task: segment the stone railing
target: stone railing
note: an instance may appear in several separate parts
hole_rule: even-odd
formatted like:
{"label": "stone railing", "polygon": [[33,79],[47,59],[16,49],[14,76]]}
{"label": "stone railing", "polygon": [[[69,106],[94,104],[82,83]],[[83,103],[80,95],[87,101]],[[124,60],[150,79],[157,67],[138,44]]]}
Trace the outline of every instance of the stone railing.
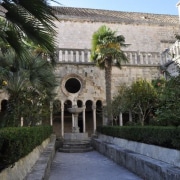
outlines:
{"label": "stone railing", "polygon": [[180,63],[180,41],[176,41],[176,42],[162,53],[161,58],[161,65],[163,65],[169,62],[173,61],[179,63]]}
{"label": "stone railing", "polygon": [[131,51],[124,51],[129,60],[128,64],[137,65],[159,65],[160,61],[160,53],[156,52],[147,52]]}
{"label": "stone railing", "polygon": [[59,49],[58,54],[58,62],[65,63],[91,63],[90,56],[90,50],[86,49]]}
{"label": "stone railing", "polygon": [[[61,63],[88,63],[92,63],[90,56],[90,49],[70,49],[60,48],[58,51],[58,62]],[[159,65],[160,63],[160,53],[156,52],[148,52],[130,51],[124,51],[129,60],[128,65]]]}

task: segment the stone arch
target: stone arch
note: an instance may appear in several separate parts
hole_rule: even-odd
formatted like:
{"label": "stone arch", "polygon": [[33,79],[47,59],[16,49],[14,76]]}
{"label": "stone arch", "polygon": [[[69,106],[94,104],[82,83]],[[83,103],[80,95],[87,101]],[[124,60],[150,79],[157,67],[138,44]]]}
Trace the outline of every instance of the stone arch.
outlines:
{"label": "stone arch", "polygon": [[79,107],[83,107],[83,101],[81,100],[77,100],[77,106]]}
{"label": "stone arch", "polygon": [[67,109],[72,107],[72,101],[68,99],[64,101],[64,110],[67,111],[69,111]]}
{"label": "stone arch", "polygon": [[91,100],[87,100],[85,103],[85,108],[86,116],[85,114],[86,120],[86,129],[89,134],[89,135],[93,134],[93,108],[92,110],[93,106],[93,101]]}
{"label": "stone arch", "polygon": [[60,112],[61,110],[61,101],[59,99],[55,99],[53,102],[53,110],[55,114]]}
{"label": "stone arch", "polygon": [[86,111],[92,111],[93,101],[91,100],[87,100],[85,103],[86,107]]}
{"label": "stone arch", "polygon": [[96,116],[97,126],[103,125],[103,102],[101,100],[97,100],[96,103]]}

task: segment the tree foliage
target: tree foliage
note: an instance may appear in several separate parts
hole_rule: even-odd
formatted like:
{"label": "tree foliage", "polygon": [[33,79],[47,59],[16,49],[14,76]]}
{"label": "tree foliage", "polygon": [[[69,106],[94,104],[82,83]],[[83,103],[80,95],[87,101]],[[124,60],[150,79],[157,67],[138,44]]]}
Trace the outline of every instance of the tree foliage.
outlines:
{"label": "tree foliage", "polygon": [[[139,80],[135,82],[129,87],[125,86],[126,87],[121,87],[121,88],[118,94],[114,99],[113,103],[111,104],[114,104],[114,108],[117,106],[121,112],[127,112],[131,111],[133,113],[138,116],[139,121],[143,126],[145,120],[152,111],[154,107],[157,103],[158,98],[157,93],[155,89],[150,82],[149,82],[145,80]],[[119,104],[118,106],[115,104]]]}
{"label": "tree foliage", "polygon": [[34,125],[42,119],[43,112],[49,112],[49,102],[53,99],[54,93],[53,95],[53,90],[56,85],[56,80],[53,67],[51,63],[32,53],[32,56],[24,60],[20,60],[16,54],[12,51],[5,54],[0,53],[0,69],[1,71],[0,78],[3,89],[9,94],[8,107],[6,114],[4,118],[3,126],[19,126],[21,117],[23,117],[25,124],[30,125]]}
{"label": "tree foliage", "polygon": [[163,92],[160,97],[160,103],[156,113],[158,123],[161,125],[173,125],[177,126],[180,125],[180,90],[179,92],[180,86],[180,75],[176,77],[171,77],[171,79],[166,82],[164,87]]}

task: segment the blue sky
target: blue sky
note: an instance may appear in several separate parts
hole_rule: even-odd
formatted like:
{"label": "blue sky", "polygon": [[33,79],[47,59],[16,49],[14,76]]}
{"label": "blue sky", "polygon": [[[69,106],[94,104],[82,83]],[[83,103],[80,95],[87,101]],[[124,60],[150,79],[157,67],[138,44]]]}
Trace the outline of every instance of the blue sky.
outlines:
{"label": "blue sky", "polygon": [[138,12],[152,13],[159,14],[165,14],[178,15],[178,10],[176,6],[178,0],[53,0],[60,3],[64,6],[75,7],[80,7],[87,8],[100,9],[115,10],[119,11]]}

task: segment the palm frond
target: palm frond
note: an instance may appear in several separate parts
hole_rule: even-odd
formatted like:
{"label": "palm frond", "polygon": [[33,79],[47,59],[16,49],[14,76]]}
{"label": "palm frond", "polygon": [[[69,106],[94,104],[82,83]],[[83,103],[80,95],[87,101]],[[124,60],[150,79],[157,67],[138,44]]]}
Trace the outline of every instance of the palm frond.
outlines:
{"label": "palm frond", "polygon": [[[6,10],[5,14],[5,18],[9,23],[12,28],[13,26],[13,32],[6,31],[4,36],[1,35],[2,40],[4,40],[10,44],[18,53],[22,47],[18,40],[21,40],[21,32],[23,35],[27,35],[27,37],[37,44],[38,44],[44,48],[48,53],[54,52],[55,50],[56,43],[54,38],[56,33],[55,28],[54,19],[56,18],[57,19],[53,12],[53,11],[52,7],[50,7],[46,0],[2,0],[1,4],[4,8]],[[17,42],[17,46],[14,46],[13,42],[9,40],[13,35],[14,37],[14,42],[18,41]],[[11,36],[9,35],[12,34]]]}
{"label": "palm frond", "polygon": [[126,47],[127,45],[126,43],[125,45],[125,40],[124,36],[120,35],[116,36],[116,31],[113,31],[109,28],[103,25],[95,32],[94,33],[92,37],[92,46],[91,57],[92,61],[96,63],[100,68],[103,68],[105,64],[105,60],[114,61],[115,59],[117,63],[114,65],[118,65],[116,66],[121,67],[121,62],[127,62],[128,60],[126,56],[122,50],[121,47]]}

